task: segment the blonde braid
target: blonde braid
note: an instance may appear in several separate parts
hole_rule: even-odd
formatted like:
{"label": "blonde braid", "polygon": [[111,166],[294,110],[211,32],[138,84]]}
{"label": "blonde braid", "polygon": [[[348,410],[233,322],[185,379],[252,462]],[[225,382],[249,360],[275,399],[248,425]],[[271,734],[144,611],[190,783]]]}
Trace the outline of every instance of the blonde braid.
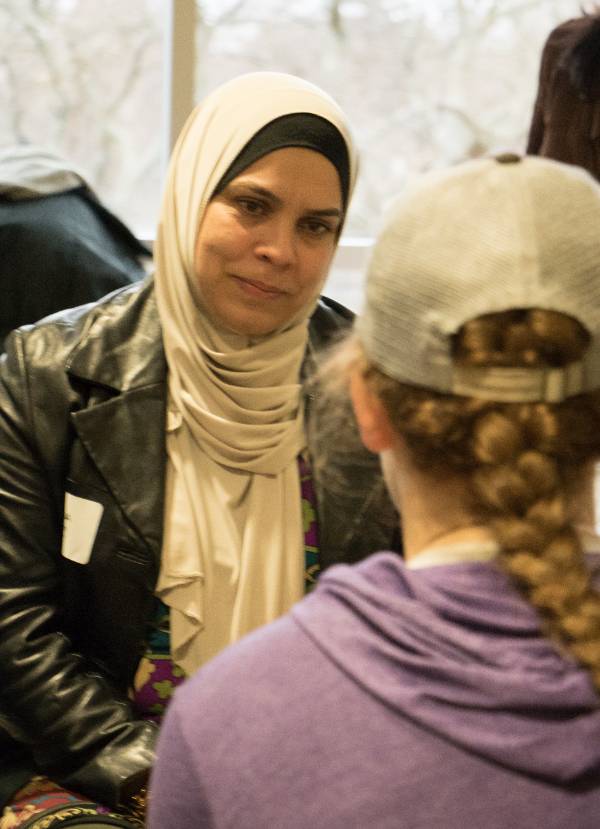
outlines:
{"label": "blonde braid", "polygon": [[[590,672],[595,685],[600,692],[600,594],[593,587],[580,542],[572,523],[569,506],[569,484],[587,462],[600,457],[600,395],[583,395],[559,404],[503,404],[446,395],[402,384],[382,374],[377,368],[364,364],[364,374],[383,403],[395,429],[406,438],[415,462],[427,470],[449,469],[466,474],[471,486],[473,513],[491,527],[501,547],[501,562],[522,594],[537,609],[549,636],[567,649]],[[587,344],[587,334],[573,319],[553,312],[534,310],[488,315],[465,325],[455,340],[455,359],[465,365],[560,366],[577,359]]]}
{"label": "blonde braid", "polygon": [[[600,595],[593,589],[579,539],[571,524],[565,482],[558,462],[528,439],[526,426],[522,418],[524,406],[515,406],[512,411],[488,413],[476,423],[473,439],[473,452],[480,465],[471,477],[475,507],[487,519],[501,546],[501,562],[525,597],[537,610],[544,621],[550,636],[565,646],[580,663],[590,670],[596,686],[600,691]],[[495,446],[502,443],[504,434],[513,442],[517,434],[522,439],[513,443],[512,457],[505,451],[495,452]],[[494,447],[488,447],[491,431]]]}

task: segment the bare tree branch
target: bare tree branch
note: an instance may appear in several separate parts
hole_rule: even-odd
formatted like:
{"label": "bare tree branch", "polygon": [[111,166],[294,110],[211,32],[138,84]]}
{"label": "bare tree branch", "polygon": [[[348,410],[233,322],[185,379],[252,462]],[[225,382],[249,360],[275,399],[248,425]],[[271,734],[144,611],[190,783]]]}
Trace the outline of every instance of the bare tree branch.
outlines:
{"label": "bare tree branch", "polygon": [[216,25],[221,25],[226,24],[232,20],[234,20],[238,14],[243,8],[245,4],[245,0],[238,0],[238,2],[234,3],[230,8],[223,12],[223,13],[217,20]]}
{"label": "bare tree branch", "polygon": [[22,109],[19,104],[18,81],[15,70],[12,64],[4,54],[0,58],[0,66],[4,72],[6,79],[6,83],[8,94],[5,104],[6,108],[6,113],[10,121],[9,133],[10,131],[14,143],[24,143],[26,140],[26,134],[23,125],[23,116]]}
{"label": "bare tree branch", "polygon": [[331,29],[340,40],[343,40],[345,34],[342,21],[342,17],[340,13],[340,0],[330,0],[330,3],[328,12],[329,22]]}

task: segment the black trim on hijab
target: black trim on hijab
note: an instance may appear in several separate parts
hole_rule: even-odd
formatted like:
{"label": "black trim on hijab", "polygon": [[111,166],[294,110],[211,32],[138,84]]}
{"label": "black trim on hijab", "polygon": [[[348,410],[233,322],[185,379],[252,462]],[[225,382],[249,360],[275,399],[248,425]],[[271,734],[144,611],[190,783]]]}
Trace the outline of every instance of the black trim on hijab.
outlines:
{"label": "black trim on hijab", "polygon": [[213,191],[212,197],[218,194],[236,177],[253,163],[274,150],[289,147],[302,147],[313,150],[323,155],[335,166],[340,179],[343,208],[347,206],[350,181],[350,161],[347,145],[339,130],[329,121],[321,116],[310,113],[293,113],[281,116],[266,124],[249,140],[230,165]]}

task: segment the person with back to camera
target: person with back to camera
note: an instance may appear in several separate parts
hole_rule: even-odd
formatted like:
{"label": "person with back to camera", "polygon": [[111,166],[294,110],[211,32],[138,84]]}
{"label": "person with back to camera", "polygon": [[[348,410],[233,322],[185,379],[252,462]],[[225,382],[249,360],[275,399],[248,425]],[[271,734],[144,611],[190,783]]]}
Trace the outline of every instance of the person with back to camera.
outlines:
{"label": "person with back to camera", "polygon": [[179,829],[249,829],[254,827],[415,829],[481,827],[488,829],[596,829],[600,812],[600,540],[594,530],[593,470],[600,453],[600,187],[584,170],[549,160],[505,154],[431,174],[407,190],[388,217],[369,264],[365,310],[329,371],[336,373],[344,365],[364,445],[380,455],[387,486],[401,514],[405,559],[391,551],[376,553],[355,566],[340,565],[325,572],[315,590],[280,620],[251,634],[204,667],[177,692],[163,724],[150,789],[149,829],[170,825]]}
{"label": "person with back to camera", "polygon": [[191,115],[175,148],[168,175],[155,248],[156,276],[90,307],[75,310],[10,336],[0,369],[0,793],[8,803],[0,828],[139,824],[143,821],[145,781],[154,758],[157,721],[174,686],[229,643],[289,609],[318,571],[335,561],[360,559],[375,544],[393,544],[397,522],[374,457],[341,451],[321,465],[316,399],[306,400],[300,381],[311,376],[316,354],[350,322],[351,314],[334,302],[319,297],[346,213],[356,174],[356,158],[344,115],[327,94],[300,79],[276,73],[253,73],[230,81],[209,96]]}
{"label": "person with back to camera", "polygon": [[542,53],[537,94],[527,142],[527,153],[546,157],[583,167],[600,180],[600,7],[596,6],[594,11],[564,22],[552,30],[545,43]]}

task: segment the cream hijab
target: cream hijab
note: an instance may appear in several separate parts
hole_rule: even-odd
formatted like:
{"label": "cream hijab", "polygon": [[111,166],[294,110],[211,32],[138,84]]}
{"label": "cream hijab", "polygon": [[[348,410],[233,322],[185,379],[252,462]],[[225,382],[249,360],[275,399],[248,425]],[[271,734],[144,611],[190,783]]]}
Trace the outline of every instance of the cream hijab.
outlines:
{"label": "cream hijab", "polygon": [[303,593],[303,535],[297,457],[305,445],[299,374],[307,342],[309,317],[317,298],[283,330],[256,340],[218,329],[203,312],[195,290],[194,253],[197,233],[208,202],[219,181],[248,141],[264,126],[282,115],[301,112],[320,115],[336,126],[347,144],[350,161],[350,197],[356,174],[356,161],[345,117],[334,101],[313,85],[294,77],[277,73],[251,73],[222,85],[192,112],[176,144],[170,163],[155,248],[157,299],[168,369],[167,460],[163,545],[157,593],[170,608],[172,658],[188,675],[240,636],[286,612]]}

